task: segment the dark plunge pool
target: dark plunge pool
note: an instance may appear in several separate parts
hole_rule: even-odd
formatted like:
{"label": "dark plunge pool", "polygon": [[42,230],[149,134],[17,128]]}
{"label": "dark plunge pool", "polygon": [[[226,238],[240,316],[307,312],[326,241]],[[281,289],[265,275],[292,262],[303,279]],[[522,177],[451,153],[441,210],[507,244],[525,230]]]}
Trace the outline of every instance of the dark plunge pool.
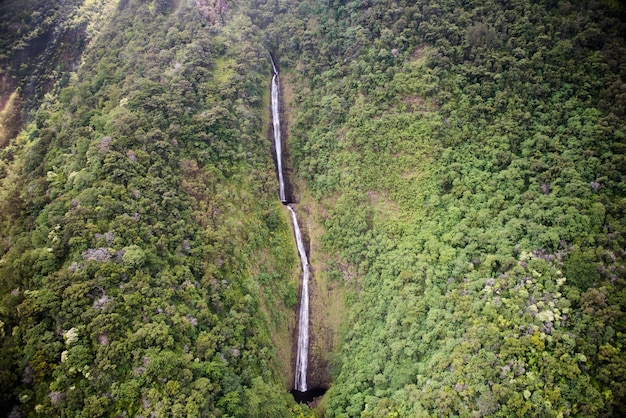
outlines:
{"label": "dark plunge pool", "polygon": [[319,387],[317,388],[313,388],[309,390],[303,392],[295,390],[291,390],[290,392],[293,396],[296,402],[300,403],[304,403],[308,404],[312,402],[317,398],[322,397],[326,392],[328,388]]}

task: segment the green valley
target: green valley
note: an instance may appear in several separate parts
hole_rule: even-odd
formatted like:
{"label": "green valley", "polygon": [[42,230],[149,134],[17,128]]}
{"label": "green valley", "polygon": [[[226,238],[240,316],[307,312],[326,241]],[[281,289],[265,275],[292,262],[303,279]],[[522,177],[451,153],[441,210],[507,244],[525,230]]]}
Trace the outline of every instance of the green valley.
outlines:
{"label": "green valley", "polygon": [[[623,416],[626,412],[626,237],[626,140],[626,8],[620,1],[579,1],[327,0],[277,1],[255,0],[73,0],[48,2],[7,0],[1,5],[0,120],[0,412],[7,416],[83,416],[230,417]],[[307,243],[312,275],[309,386],[329,390],[307,406],[292,398],[301,270],[287,208],[280,203],[271,141],[270,52],[280,67],[286,173]]]}

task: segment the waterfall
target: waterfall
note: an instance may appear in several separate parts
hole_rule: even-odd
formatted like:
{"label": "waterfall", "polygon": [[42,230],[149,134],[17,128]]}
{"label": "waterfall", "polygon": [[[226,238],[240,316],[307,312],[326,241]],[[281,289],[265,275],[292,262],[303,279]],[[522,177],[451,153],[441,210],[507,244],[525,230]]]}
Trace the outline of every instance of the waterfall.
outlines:
{"label": "waterfall", "polygon": [[279,184],[279,197],[282,203],[287,203],[285,192],[285,187],[282,164],[282,154],[281,131],[279,107],[279,77],[278,72],[272,59],[273,74],[271,90],[271,102],[275,149]]}
{"label": "waterfall", "polygon": [[[290,214],[302,268],[302,287],[299,317],[297,349],[295,376],[295,390],[301,392],[307,392],[307,387],[308,350],[309,344],[309,279],[310,273],[309,264],[295,210],[291,205],[287,205]],[[271,102],[274,137],[274,142],[276,153],[276,160],[279,184],[279,198],[284,205],[288,203],[285,191],[285,186],[283,170],[280,118],[280,111],[279,90],[280,90],[278,70],[273,59],[270,55],[272,65],[273,75],[271,89]]]}
{"label": "waterfall", "polygon": [[299,325],[296,362],[295,379],[295,389],[302,392],[307,391],[307,377],[308,357],[309,335],[309,293],[308,286],[310,273],[308,260],[301,233],[295,212],[291,205],[286,206],[290,211],[298,252],[300,257],[302,269],[302,287],[299,317]]}

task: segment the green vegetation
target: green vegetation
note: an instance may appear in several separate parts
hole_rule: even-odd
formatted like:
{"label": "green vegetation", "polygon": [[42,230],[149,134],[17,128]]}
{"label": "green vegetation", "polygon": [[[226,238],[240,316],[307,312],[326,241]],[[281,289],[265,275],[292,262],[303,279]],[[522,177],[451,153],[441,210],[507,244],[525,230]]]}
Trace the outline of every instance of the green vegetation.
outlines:
{"label": "green vegetation", "polygon": [[326,358],[332,383],[317,412],[331,417],[432,416],[620,416],[626,414],[626,312],[624,139],[626,123],[625,9],[616,2],[543,1],[475,2],[428,0],[412,4],[401,0],[301,2],[125,1],[112,10],[80,20],[90,40],[77,71],[62,77],[18,136],[0,150],[0,336],[0,405],[33,415],[284,416],[311,413],[285,394],[285,350],[272,347],[298,302],[292,274],[297,263],[285,214],[280,210],[266,129],[269,76],[268,49],[275,54],[290,85],[288,152],[310,215],[324,228],[319,243],[317,226],[313,244],[326,254],[312,255],[317,270],[347,305],[340,347]]}
{"label": "green vegetation", "polygon": [[328,395],[327,416],[525,415],[574,416],[622,415],[626,396],[624,254],[624,141],[626,105],[624,98],[624,10],[604,3],[458,3],[435,0],[410,6],[394,1],[367,3],[337,1],[319,5],[305,29],[318,35],[292,55],[300,91],[290,146],[294,165],[327,209],[325,244],[328,252],[337,254],[335,265],[353,265],[358,279],[342,274],[354,289],[339,358],[341,364]]}
{"label": "green vegetation", "polygon": [[245,17],[233,9],[231,24],[216,27],[205,20],[193,4],[126,1],[107,19],[83,57],[83,65],[46,98],[30,125],[2,151],[3,173],[0,204],[2,241],[0,273],[2,342],[0,347],[2,410],[54,416],[282,416],[301,411],[287,393],[270,335],[275,327],[282,326],[297,297],[291,274],[296,263],[287,223],[275,197],[269,144],[261,136],[268,59],[252,31],[244,29]]}

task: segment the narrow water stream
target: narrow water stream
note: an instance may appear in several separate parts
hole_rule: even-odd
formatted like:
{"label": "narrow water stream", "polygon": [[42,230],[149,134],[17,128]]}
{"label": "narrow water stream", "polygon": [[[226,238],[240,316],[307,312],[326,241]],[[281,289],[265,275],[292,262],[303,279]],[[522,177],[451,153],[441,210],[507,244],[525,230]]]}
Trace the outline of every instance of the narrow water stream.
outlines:
{"label": "narrow water stream", "polygon": [[279,93],[280,89],[279,80],[279,75],[272,59],[272,63],[274,74],[272,79],[271,94],[271,103],[274,138],[274,142],[279,185],[279,195],[280,201],[284,204],[288,203],[286,198],[283,168],[282,145],[280,115],[280,107]]}
{"label": "narrow water stream", "polygon": [[[280,94],[279,72],[273,59],[271,56],[273,73],[271,89],[271,102],[274,144],[276,155],[276,161],[279,186],[279,197],[282,203],[286,205],[289,210],[302,269],[302,285],[298,325],[298,335],[295,370],[294,397],[298,401],[308,402],[313,394],[309,389],[307,384],[309,339],[309,289],[310,267],[301,231],[294,206],[289,200],[285,191],[285,180],[283,170],[283,160],[280,115]],[[307,395],[308,391],[312,393]]]}

